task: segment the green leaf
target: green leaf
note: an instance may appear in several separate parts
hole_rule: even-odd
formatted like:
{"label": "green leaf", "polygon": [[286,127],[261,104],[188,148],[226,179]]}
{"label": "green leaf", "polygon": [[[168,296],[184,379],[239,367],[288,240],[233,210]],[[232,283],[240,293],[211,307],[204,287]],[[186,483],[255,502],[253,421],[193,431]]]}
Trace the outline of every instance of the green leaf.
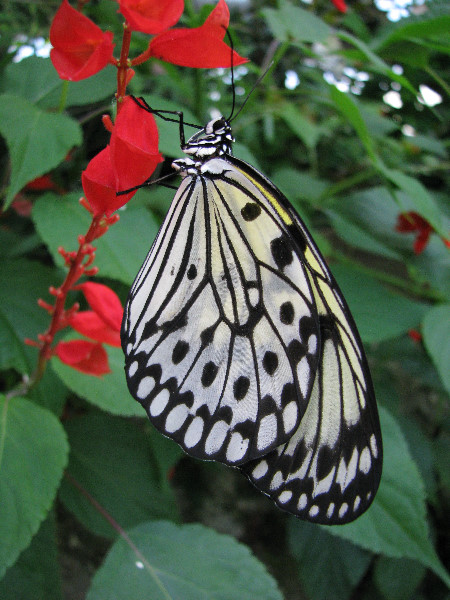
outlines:
{"label": "green leaf", "polygon": [[374,583],[385,600],[410,600],[418,586],[425,576],[426,569],[415,561],[408,559],[397,559],[390,557],[386,557],[380,556],[375,564],[374,573]]}
{"label": "green leaf", "polygon": [[30,181],[36,177],[44,174],[56,167],[64,158],[72,147],[81,144],[82,138],[81,128],[76,121],[65,115],[47,113],[39,109],[22,97],[4,93],[0,98],[0,132],[7,142],[11,163],[11,180],[5,200],[5,208],[9,205],[16,194]]}
{"label": "green leaf", "polygon": [[315,206],[327,188],[327,184],[323,179],[319,179],[311,174],[302,172],[291,168],[283,168],[276,171],[273,175],[271,179],[292,202],[296,200],[306,200]]}
{"label": "green leaf", "polygon": [[0,336],[2,341],[0,345],[0,367],[4,369],[13,367],[20,372],[29,374],[35,365],[37,357],[37,350],[24,344],[25,338],[36,339],[37,335],[47,329],[49,322],[49,316],[43,309],[38,306],[37,301],[40,297],[50,301],[48,290],[49,286],[58,282],[58,272],[42,265],[38,262],[21,259],[0,262],[0,281],[5,282],[0,287]]}
{"label": "green leaf", "polygon": [[357,105],[346,93],[340,91],[334,86],[329,86],[329,90],[331,98],[335,105],[338,109],[353,127],[364,146],[369,156],[374,163],[378,163],[379,161],[374,148],[372,139]]}
{"label": "green leaf", "polygon": [[288,525],[288,536],[291,552],[297,562],[302,586],[311,600],[330,600],[330,590],[333,590],[333,600],[348,600],[364,576],[371,562],[371,555],[348,541],[340,539],[331,535],[324,529],[320,529],[313,524],[295,519],[290,519]]}
{"label": "green leaf", "polygon": [[320,128],[307,118],[291,103],[283,103],[277,110],[277,114],[283,119],[290,128],[303,142],[308,148],[314,148],[321,134]]}
{"label": "green leaf", "polygon": [[379,490],[370,509],[355,521],[344,526],[333,526],[326,528],[329,532],[350,541],[373,552],[396,558],[410,558],[431,569],[449,585],[450,577],[441,563],[430,540],[426,512],[424,485],[417,468],[410,454],[402,433],[395,420],[386,410],[380,407],[379,412],[383,437],[384,457],[383,474]]}
{"label": "green leaf", "polygon": [[[136,275],[147,254],[159,228],[157,221],[149,211],[142,207],[127,206],[124,210],[119,211],[120,221],[110,228],[107,234],[95,241],[96,251],[95,265],[99,268],[100,275],[121,281],[129,285],[133,282]],[[58,251],[64,239],[66,250],[77,250],[77,236],[86,232],[91,222],[91,217],[80,205],[78,201],[80,194],[73,193],[63,197],[47,194],[41,197],[34,206],[32,217],[38,231],[51,253],[56,264],[61,266],[65,263]]]}
{"label": "green leaf", "polygon": [[8,569],[5,576],[0,582],[0,597],[4,600],[43,600],[47,599],[58,600],[62,599],[60,568],[58,561],[56,542],[56,532],[54,512],[52,511],[42,524],[38,532],[33,538],[30,545],[20,556],[16,563]]}
{"label": "green leaf", "polygon": [[94,577],[87,600],[106,600],[114,597],[123,600],[135,600],[139,598],[148,598],[152,600],[244,600],[283,600],[274,580],[267,572],[264,567],[251,553],[248,548],[229,536],[218,533],[201,525],[196,524],[179,526],[165,521],[144,523],[129,532],[130,541],[118,540],[108,554],[103,565]]}
{"label": "green leaf", "polygon": [[428,311],[423,321],[422,328],[424,343],[427,350],[432,359],[435,366],[438,371],[445,388],[450,392],[450,304],[440,305],[435,306]]}
{"label": "green leaf", "polygon": [[[74,484],[73,480],[101,505],[102,509],[108,513],[122,528],[130,528],[142,522],[152,519],[167,519],[176,520],[178,516],[173,490],[168,484],[168,473],[160,474],[157,464],[158,457],[153,448],[149,436],[144,433],[140,423],[100,414],[90,414],[68,420],[66,428],[71,450],[67,476],[63,481],[60,492],[60,497],[68,509],[90,530],[98,535],[110,538],[115,536],[116,532],[100,513],[86,498]],[[177,457],[181,456],[182,452],[179,447],[170,443],[178,449]]]}
{"label": "green leaf", "polygon": [[262,11],[265,19],[272,32],[276,38],[282,41],[293,42],[324,42],[331,35],[333,31],[327,24],[314,14],[290,3],[285,0],[280,3],[281,5],[279,10],[267,8]]}
{"label": "green leaf", "polygon": [[388,290],[371,277],[345,265],[339,264],[332,266],[332,271],[348,303],[359,330],[362,340],[366,342],[378,342],[396,337],[405,333],[419,324],[428,309],[427,305],[412,301],[405,297]]}
{"label": "green leaf", "polygon": [[[382,166],[380,170],[384,176],[392,182],[397,187],[405,193],[413,208],[426,219],[441,236],[446,237],[448,233],[442,225],[441,213],[435,200],[420,181],[396,169],[392,169]],[[399,210],[411,210],[411,206],[405,206]],[[401,196],[397,196],[400,202],[401,202]]]}
{"label": "green leaf", "polygon": [[[0,91],[20,96],[44,109],[54,109],[59,107],[60,102],[63,91],[63,86],[68,85],[67,96],[65,104],[67,107],[72,106],[92,104],[108,97],[113,97],[117,86],[117,73],[113,66],[108,66],[93,76],[78,82],[63,82],[59,77],[50,59],[41,58],[36,56],[32,56],[17,63],[11,63],[6,67],[4,75],[0,85]],[[40,77],[35,77],[38,72]]]}
{"label": "green leaf", "polygon": [[447,14],[433,15],[433,8],[430,4],[430,6],[423,16],[413,17],[402,20],[395,24],[390,24],[373,43],[374,48],[379,52],[391,44],[400,40],[432,39],[442,39],[442,36],[447,35],[450,29],[450,15]]}
{"label": "green leaf", "polygon": [[60,423],[53,414],[24,399],[16,397],[9,400],[0,396],[0,494],[1,502],[0,525],[0,578],[6,569],[14,563],[18,556],[29,544],[48,512],[53,501],[65,467],[67,463],[68,447],[65,433]]}
{"label": "green leaf", "polygon": [[[100,377],[84,374],[64,364],[55,356],[51,361],[52,368],[70,390],[103,410],[115,415],[126,416],[145,416],[144,411],[140,404],[133,399],[128,390],[124,373],[124,359],[122,349],[105,346],[109,359],[110,373]],[[67,340],[76,338],[74,333],[63,338]]]}

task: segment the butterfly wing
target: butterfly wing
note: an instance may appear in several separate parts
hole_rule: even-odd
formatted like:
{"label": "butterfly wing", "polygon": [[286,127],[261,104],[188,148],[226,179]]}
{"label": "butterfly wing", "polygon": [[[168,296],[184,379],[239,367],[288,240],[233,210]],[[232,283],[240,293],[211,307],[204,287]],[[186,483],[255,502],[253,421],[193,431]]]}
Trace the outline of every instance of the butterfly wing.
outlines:
{"label": "butterfly wing", "polygon": [[374,497],[380,481],[382,466],[382,441],[372,381],[359,335],[347,305],[335,281],[305,226],[287,200],[275,186],[251,167],[235,159],[230,159],[260,187],[269,198],[276,198],[279,206],[291,216],[290,234],[303,248],[303,258],[318,314],[320,347],[315,379],[308,405],[297,429],[288,441],[263,457],[245,464],[240,467],[257,488],[267,494],[283,509],[303,518],[326,524],[346,523],[355,519],[368,508]]}
{"label": "butterfly wing", "polygon": [[145,407],[152,422],[161,432],[177,441],[187,453],[199,458],[218,460],[230,465],[238,465],[264,455],[290,439],[306,409],[313,385],[320,347],[318,314],[308,272],[303,264],[298,242],[287,232],[293,218],[273,201],[267,201],[267,190],[260,188],[225,158],[216,158],[205,163],[202,176],[185,176],[162,227],[133,285],[126,305],[122,331],[128,386],[133,396]]}

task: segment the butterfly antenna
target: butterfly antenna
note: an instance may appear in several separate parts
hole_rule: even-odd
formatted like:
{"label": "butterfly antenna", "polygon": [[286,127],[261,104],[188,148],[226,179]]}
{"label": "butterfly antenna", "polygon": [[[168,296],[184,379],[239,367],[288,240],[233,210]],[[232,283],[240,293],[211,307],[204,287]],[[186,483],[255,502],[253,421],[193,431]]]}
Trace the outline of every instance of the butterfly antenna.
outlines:
{"label": "butterfly antenna", "polygon": [[[233,110],[228,120],[229,121],[234,120],[240,113],[243,109],[254,91],[259,85],[260,83],[265,77],[274,64],[273,60],[264,71],[258,78],[240,107],[237,112],[233,115]],[[233,102],[235,95],[233,90]],[[233,103],[233,109],[234,111],[234,101]]]}
{"label": "butterfly antenna", "polygon": [[231,52],[231,62],[230,66],[231,70],[231,75],[232,97],[232,105],[230,114],[227,120],[229,122],[231,122],[235,108],[236,102],[235,80],[234,75],[234,48],[233,41],[228,29],[226,27],[226,34],[228,38],[230,44]]}

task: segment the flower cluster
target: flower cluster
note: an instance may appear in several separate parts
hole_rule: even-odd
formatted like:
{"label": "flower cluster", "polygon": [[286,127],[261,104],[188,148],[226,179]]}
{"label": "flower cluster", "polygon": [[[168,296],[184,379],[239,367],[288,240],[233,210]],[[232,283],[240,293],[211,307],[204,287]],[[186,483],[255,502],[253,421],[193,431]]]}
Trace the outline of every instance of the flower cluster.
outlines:
{"label": "flower cluster", "polygon": [[[196,28],[174,28],[184,9],[184,0],[117,0],[118,12],[125,18],[119,59],[114,57],[113,34],[98,27],[93,21],[71,6],[67,0],[63,0],[53,20],[50,31],[51,60],[61,79],[78,82],[94,75],[109,65],[117,67],[117,114],[114,124],[109,116],[103,116],[103,123],[111,134],[110,143],[89,162],[81,177],[84,195],[80,202],[91,214],[92,222],[87,235],[78,237],[79,251],[59,250],[68,268],[66,279],[60,287],[49,289],[55,300],[54,305],[39,299],[40,306],[47,310],[52,318],[48,330],[35,341],[26,340],[40,349],[37,377],[41,376],[49,357],[56,355],[62,362],[84,373],[99,376],[109,372],[108,359],[104,344],[120,346],[119,336],[123,309],[118,296],[106,286],[91,282],[78,283],[81,277],[96,275],[97,269],[91,265],[95,257],[95,249],[92,242],[103,234],[120,217],[112,214],[129,201],[135,192],[116,194],[143,184],[163,159],[158,149],[158,131],[152,114],[141,109],[133,99],[126,95],[126,88],[134,74],[133,67],[153,58],[183,66],[198,68],[229,67],[247,62],[223,42],[229,22],[229,12],[225,0],[220,0],[202,25]],[[145,52],[134,58],[129,57],[131,35],[135,31],[151,35]],[[77,302],[69,310],[64,307],[70,290],[81,290],[91,310],[80,312]],[[53,346],[54,337],[62,328],[70,327],[87,338],[60,342]],[[49,185],[49,175],[45,177],[35,185]]]}

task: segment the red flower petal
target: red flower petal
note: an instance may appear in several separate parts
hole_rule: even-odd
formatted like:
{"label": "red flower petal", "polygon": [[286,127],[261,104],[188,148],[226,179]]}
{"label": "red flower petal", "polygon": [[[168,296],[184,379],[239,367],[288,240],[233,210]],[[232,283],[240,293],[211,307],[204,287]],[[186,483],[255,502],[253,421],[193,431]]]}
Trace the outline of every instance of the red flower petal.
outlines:
{"label": "red flower petal", "polygon": [[408,332],[408,336],[414,341],[416,342],[420,342],[422,340],[422,336],[420,332],[414,329],[410,329]]}
{"label": "red flower petal", "polygon": [[83,340],[75,340],[67,342],[59,342],[55,348],[55,353],[61,361],[74,369],[89,375],[101,376],[110,372],[107,353],[101,344]]}
{"label": "red flower petal", "polygon": [[54,17],[50,31],[50,41],[53,46],[50,54],[52,62],[60,77],[67,80],[76,81],[90,77],[105,67],[109,62],[112,56],[114,45],[112,41],[114,35],[110,32],[104,32],[87,17],[70,6],[67,0],[64,0]]}
{"label": "red flower petal", "polygon": [[420,254],[425,248],[428,243],[431,234],[433,230],[432,226],[419,214],[413,211],[408,212],[398,215],[397,222],[395,229],[401,233],[407,233],[416,232],[417,234],[413,247],[415,254]]}
{"label": "red flower petal", "polygon": [[89,305],[102,320],[114,330],[118,332],[120,331],[123,314],[123,308],[120,300],[115,292],[105,285],[88,281],[76,287],[81,289]]}
{"label": "red flower petal", "polygon": [[109,145],[93,158],[89,163],[86,169],[82,174],[82,184],[85,195],[88,202],[93,211],[94,216],[100,216],[105,214],[109,217],[116,210],[127,203],[135,193],[134,191],[124,195],[117,196],[115,192],[119,191],[116,184],[116,176],[111,162],[110,153],[110,147]]}
{"label": "red flower petal", "polygon": [[163,160],[158,150],[158,130],[153,115],[140,108],[132,98],[127,97],[120,108],[112,134],[110,143],[111,151],[111,160],[115,175],[116,189],[125,190],[141,184],[148,179],[155,169],[158,163]]}
{"label": "red flower petal", "polygon": [[120,334],[118,330],[113,329],[109,326],[93,311],[82,311],[74,314],[69,320],[69,325],[76,331],[89,338],[98,342],[104,343],[116,347],[121,347]]}
{"label": "red flower petal", "polygon": [[229,21],[229,12],[225,0],[220,0],[201,27],[190,29],[183,28],[167,31],[155,37],[150,44],[150,55],[170,63],[195,68],[213,68],[234,66],[245,63],[249,59],[242,58],[233,50],[233,61],[231,61],[232,49],[223,41]]}
{"label": "red flower petal", "polygon": [[158,34],[177,23],[184,9],[184,0],[119,0],[119,10],[126,19],[130,28],[135,31],[139,31],[150,34]]}
{"label": "red flower petal", "polygon": [[347,6],[343,0],[331,0],[333,4],[340,12],[345,13],[347,12]]}

